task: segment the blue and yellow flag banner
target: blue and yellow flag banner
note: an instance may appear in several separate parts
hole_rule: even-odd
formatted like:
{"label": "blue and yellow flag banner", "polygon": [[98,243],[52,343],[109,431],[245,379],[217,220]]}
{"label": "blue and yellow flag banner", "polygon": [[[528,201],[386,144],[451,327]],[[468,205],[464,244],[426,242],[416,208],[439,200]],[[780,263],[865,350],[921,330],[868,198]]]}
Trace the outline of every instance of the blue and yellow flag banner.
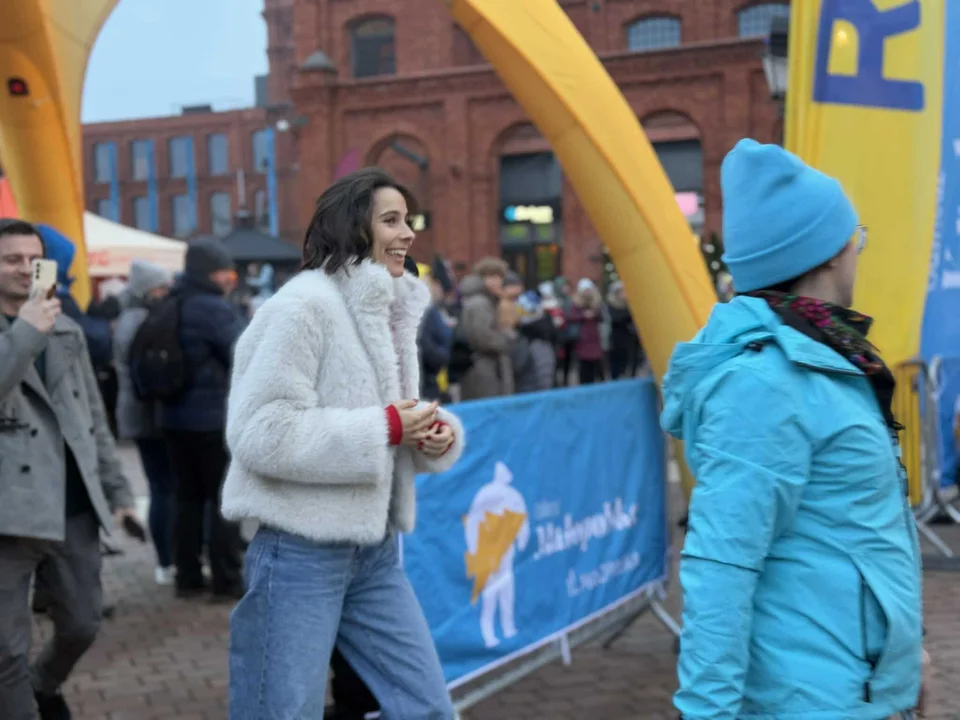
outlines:
{"label": "blue and yellow flag banner", "polygon": [[891,366],[918,355],[933,240],[944,114],[946,7],[957,9],[955,0],[810,0],[792,3],[789,52],[790,68],[786,114],[786,146],[812,165],[841,180],[869,233],[869,248],[860,261],[856,308],[877,318],[872,338]]}
{"label": "blue and yellow flag banner", "polygon": [[[937,375],[940,432],[942,444],[940,449],[941,485],[948,486],[956,482],[958,474],[957,449],[960,439],[957,422],[960,392],[960,2],[949,0],[945,13],[945,43],[943,117],[936,213],[925,314],[921,342],[921,356],[933,365]],[[940,358],[940,362],[932,363],[934,358]]]}

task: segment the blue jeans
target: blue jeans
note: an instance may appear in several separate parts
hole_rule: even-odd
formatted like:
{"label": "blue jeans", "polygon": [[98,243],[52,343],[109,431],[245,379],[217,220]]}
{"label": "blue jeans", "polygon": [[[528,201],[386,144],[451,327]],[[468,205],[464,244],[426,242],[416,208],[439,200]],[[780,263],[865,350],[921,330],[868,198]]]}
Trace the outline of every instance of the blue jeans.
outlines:
{"label": "blue jeans", "polygon": [[166,568],[173,565],[174,499],[174,477],[166,443],[162,437],[137,439],[137,443],[145,476],[148,482],[150,491],[150,501],[148,523],[159,566]]}
{"label": "blue jeans", "polygon": [[323,717],[329,662],[335,644],[378,699],[383,720],[452,720],[454,714],[439,660],[420,605],[399,562],[396,537],[391,535],[379,545],[321,544],[282,531],[261,527],[247,550],[247,592],[231,615],[229,720],[312,720]]}

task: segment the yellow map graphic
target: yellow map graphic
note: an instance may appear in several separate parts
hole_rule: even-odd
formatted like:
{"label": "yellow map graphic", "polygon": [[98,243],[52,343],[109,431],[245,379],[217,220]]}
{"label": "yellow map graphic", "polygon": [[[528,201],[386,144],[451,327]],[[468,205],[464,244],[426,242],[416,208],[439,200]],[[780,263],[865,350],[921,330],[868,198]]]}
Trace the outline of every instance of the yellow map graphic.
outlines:
{"label": "yellow map graphic", "polygon": [[527,517],[527,513],[520,513],[504,509],[503,514],[486,513],[478,528],[477,552],[473,555],[468,551],[465,555],[466,576],[474,580],[471,603],[475,604],[490,576],[499,568],[505,554],[514,542]]}

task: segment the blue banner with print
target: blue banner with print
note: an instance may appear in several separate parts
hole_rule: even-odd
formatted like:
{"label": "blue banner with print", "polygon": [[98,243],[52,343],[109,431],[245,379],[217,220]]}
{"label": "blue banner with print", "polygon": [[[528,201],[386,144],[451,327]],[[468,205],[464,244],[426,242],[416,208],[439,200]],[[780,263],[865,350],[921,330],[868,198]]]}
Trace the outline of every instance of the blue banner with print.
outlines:
{"label": "blue banner with print", "polygon": [[651,380],[632,380],[455,405],[467,431],[467,449],[459,464],[449,473],[418,477],[418,528],[404,540],[404,564],[422,605],[440,655],[448,683],[456,686],[538,647],[615,607],[666,575],[667,532],[664,437],[658,423],[658,391]]}
{"label": "blue banner with print", "polygon": [[936,356],[944,358],[939,379],[943,472],[942,485],[953,484],[957,469],[953,432],[955,406],[960,395],[960,260],[960,2],[951,2],[945,6],[943,119],[942,125],[940,174],[937,189],[937,209],[928,288],[921,340],[921,354],[929,362]]}

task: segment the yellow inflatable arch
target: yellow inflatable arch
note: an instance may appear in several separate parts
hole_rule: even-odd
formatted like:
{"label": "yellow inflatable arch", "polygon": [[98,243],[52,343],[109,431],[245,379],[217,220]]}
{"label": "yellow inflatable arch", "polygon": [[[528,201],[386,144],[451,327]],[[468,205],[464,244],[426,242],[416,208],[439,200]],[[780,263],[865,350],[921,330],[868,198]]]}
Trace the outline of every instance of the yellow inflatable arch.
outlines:
{"label": "yellow inflatable arch", "polygon": [[[607,247],[625,287],[656,376],[661,378],[675,342],[689,339],[705,321],[715,298],[704,263],[695,245],[689,242],[689,228],[674,200],[673,191],[637,119],[604,68],[555,0],[446,0],[454,18],[468,32],[552,146]],[[118,0],[19,0],[0,4],[0,66],[8,70],[8,86],[0,99],[0,154],[23,216],[50,224],[71,238],[82,238],[83,191],[80,134],[80,102],[87,61],[96,36]],[[83,243],[79,243],[72,273],[78,278],[72,290],[80,304],[90,301]]]}
{"label": "yellow inflatable arch", "polygon": [[[662,378],[674,345],[693,336],[704,323],[716,298],[703,259],[689,237],[690,230],[674,199],[672,189],[636,117],[603,66],[555,0],[444,0],[456,20],[469,34],[551,145],[608,249],[627,292],[628,301],[656,377]],[[0,4],[0,67],[8,69],[7,88],[0,98],[0,154],[23,216],[54,226],[69,237],[82,239],[83,187],[80,106],[85,70],[95,38],[118,0],[19,0]],[[79,241],[72,271],[77,280],[71,290],[82,307],[90,301],[90,287],[83,244]]]}

